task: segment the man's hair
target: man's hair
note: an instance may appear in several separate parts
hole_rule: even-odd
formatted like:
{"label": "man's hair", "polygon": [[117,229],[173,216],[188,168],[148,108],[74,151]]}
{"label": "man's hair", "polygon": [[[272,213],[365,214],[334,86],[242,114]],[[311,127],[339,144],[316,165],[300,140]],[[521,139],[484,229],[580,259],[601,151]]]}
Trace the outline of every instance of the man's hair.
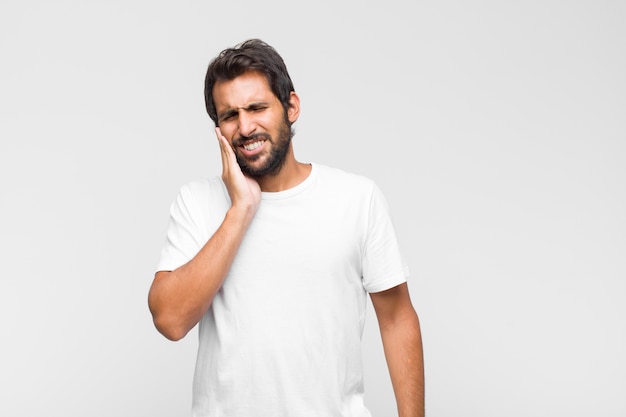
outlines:
{"label": "man's hair", "polygon": [[205,79],[205,101],[207,112],[213,121],[218,126],[217,114],[213,98],[213,87],[217,81],[230,81],[247,72],[257,72],[265,76],[272,91],[279,100],[286,113],[289,107],[290,94],[294,89],[292,81],[282,58],[273,47],[258,39],[250,39],[239,44],[234,47],[223,50],[209,65]]}

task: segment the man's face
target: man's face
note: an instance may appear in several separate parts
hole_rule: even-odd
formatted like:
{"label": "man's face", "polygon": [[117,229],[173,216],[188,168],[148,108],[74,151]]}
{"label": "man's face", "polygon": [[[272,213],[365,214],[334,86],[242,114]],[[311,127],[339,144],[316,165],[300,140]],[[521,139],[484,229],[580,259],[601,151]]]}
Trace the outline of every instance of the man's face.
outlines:
{"label": "man's face", "polygon": [[248,72],[232,80],[226,81],[218,81],[213,88],[213,98],[217,112],[218,124],[222,133],[230,142],[233,147],[239,164],[243,173],[251,177],[260,177],[278,173],[290,148],[291,134],[290,125],[296,120],[291,120],[290,111],[286,115],[283,107],[278,99],[273,93],[265,77],[261,74],[254,72]]}

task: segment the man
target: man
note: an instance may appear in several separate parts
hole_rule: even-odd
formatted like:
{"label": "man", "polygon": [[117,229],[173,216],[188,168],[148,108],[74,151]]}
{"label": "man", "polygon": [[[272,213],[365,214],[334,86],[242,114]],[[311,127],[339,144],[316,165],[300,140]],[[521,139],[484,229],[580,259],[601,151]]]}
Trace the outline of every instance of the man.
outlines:
{"label": "man", "polygon": [[371,416],[364,405],[360,343],[366,307],[366,296],[369,292],[381,330],[384,349],[400,417],[424,416],[423,359],[418,319],[410,300],[406,282],[407,273],[382,194],[371,180],[328,167],[296,161],[292,145],[292,124],[299,118],[300,102],[281,56],[271,47],[259,40],[250,40],[221,52],[209,65],[205,82],[206,110],[215,123],[222,161],[222,177],[192,182],[184,186],[172,206],[167,238],[149,295],[149,304],[157,329],[168,339],[179,340],[199,323],[199,346],[193,386],[193,416],[238,417]]}

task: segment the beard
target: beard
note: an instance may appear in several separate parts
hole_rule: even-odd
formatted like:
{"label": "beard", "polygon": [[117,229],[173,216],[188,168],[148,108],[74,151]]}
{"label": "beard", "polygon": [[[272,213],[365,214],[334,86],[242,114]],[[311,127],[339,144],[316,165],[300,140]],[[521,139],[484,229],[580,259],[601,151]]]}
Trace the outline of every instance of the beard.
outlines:
{"label": "beard", "polygon": [[271,144],[270,152],[263,165],[257,166],[250,163],[257,161],[261,155],[251,158],[244,158],[236,152],[236,159],[243,173],[252,178],[258,178],[266,176],[274,176],[279,173],[285,161],[293,135],[290,124],[284,120],[279,127],[278,134],[275,140],[268,133],[258,133],[250,136],[238,138],[234,143],[241,143],[253,139],[263,139]]}

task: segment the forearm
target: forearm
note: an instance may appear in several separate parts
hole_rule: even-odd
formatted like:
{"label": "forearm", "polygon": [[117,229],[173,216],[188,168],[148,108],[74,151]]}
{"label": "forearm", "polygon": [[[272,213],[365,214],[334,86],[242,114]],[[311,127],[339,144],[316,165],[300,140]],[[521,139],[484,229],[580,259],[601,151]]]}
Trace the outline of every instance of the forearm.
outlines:
{"label": "forearm", "polygon": [[208,309],[215,295],[219,290],[229,270],[253,216],[250,212],[237,208],[231,208],[227,213],[223,222],[206,244],[202,248],[189,262],[170,272],[160,272],[156,275],[149,293],[148,301],[155,325],[164,336],[172,340],[178,340],[185,336],[198,322]]}
{"label": "forearm", "polygon": [[424,376],[423,355],[421,335],[418,316],[412,311],[405,314],[403,318],[392,324],[381,328],[381,332],[385,354],[397,403],[399,417],[423,417],[425,413],[424,402]]}

